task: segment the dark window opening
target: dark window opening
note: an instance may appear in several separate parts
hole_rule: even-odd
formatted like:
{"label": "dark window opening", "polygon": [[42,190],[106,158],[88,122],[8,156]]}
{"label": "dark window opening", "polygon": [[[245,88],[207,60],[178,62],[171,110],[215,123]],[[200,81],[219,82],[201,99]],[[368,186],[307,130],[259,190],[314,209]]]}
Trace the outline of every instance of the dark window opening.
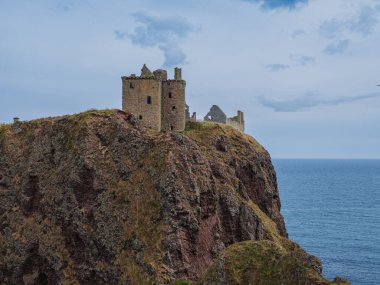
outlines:
{"label": "dark window opening", "polygon": [[175,128],[172,126],[170,126],[170,129],[173,130]]}
{"label": "dark window opening", "polygon": [[130,82],[130,89],[134,89],[135,85],[134,87],[134,83]]}
{"label": "dark window opening", "polygon": [[175,106],[172,106],[172,109],[173,111],[177,109],[176,108]]}
{"label": "dark window opening", "polygon": [[169,92],[168,97],[171,98],[172,98],[172,94],[173,93]]}
{"label": "dark window opening", "polygon": [[151,96],[147,96],[147,104],[152,104],[152,97]]}
{"label": "dark window opening", "polygon": [[141,116],[140,114],[139,119],[142,120],[142,115]]}

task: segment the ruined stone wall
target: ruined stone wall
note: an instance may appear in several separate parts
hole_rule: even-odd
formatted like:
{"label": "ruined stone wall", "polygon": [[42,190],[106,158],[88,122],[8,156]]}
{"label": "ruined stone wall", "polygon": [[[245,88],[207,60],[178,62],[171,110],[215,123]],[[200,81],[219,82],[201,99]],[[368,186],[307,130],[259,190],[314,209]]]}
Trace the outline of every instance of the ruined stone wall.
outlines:
{"label": "ruined stone wall", "polygon": [[226,123],[227,117],[223,111],[221,110],[219,106],[215,105],[213,105],[210,110],[206,115],[204,118],[204,121],[207,121],[221,123]]}
{"label": "ruined stone wall", "polygon": [[190,115],[190,108],[185,102],[185,117],[186,121],[196,122],[197,121],[196,116],[196,112],[193,112],[191,116]]}
{"label": "ruined stone wall", "polygon": [[229,118],[226,119],[226,124],[242,132],[244,132],[245,128],[244,115],[244,113],[240,111],[238,111],[237,116],[236,116]]}
{"label": "ruined stone wall", "polygon": [[185,127],[185,90],[186,82],[183,80],[169,80],[162,83],[162,130],[184,131]]}
{"label": "ruined stone wall", "polygon": [[[122,110],[134,114],[141,122],[142,126],[159,131],[161,130],[161,108],[162,86],[161,82],[151,78],[127,77],[123,77],[122,80],[123,84],[122,91]],[[147,99],[149,95],[151,99]]]}
{"label": "ruined stone wall", "polygon": [[243,125],[240,123],[234,120],[232,119],[234,118],[227,118],[226,124],[242,132],[244,132],[244,125]]}

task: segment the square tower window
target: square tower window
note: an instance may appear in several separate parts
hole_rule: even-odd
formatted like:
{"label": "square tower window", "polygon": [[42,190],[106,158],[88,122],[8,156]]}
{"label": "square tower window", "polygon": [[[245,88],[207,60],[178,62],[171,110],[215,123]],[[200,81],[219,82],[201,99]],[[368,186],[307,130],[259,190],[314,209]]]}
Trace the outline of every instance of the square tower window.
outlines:
{"label": "square tower window", "polygon": [[147,104],[152,104],[152,97],[151,96],[147,96]]}
{"label": "square tower window", "polygon": [[172,94],[173,93],[169,92],[168,97],[171,98],[172,98]]}
{"label": "square tower window", "polygon": [[134,89],[135,86],[134,83],[130,82],[130,89]]}
{"label": "square tower window", "polygon": [[142,120],[142,115],[141,116],[140,114],[139,119]]}
{"label": "square tower window", "polygon": [[172,126],[170,126],[170,129],[173,130],[175,128]]}
{"label": "square tower window", "polygon": [[172,109],[173,111],[176,110],[176,106],[172,106]]}

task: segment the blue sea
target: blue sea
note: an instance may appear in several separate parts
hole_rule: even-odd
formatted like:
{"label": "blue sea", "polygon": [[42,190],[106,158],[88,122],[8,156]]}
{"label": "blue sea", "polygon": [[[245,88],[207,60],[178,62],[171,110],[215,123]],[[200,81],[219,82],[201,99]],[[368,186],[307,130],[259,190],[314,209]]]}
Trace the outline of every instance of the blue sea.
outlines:
{"label": "blue sea", "polygon": [[322,260],[324,267],[324,275],[331,280],[337,275],[346,277],[355,285],[367,285],[380,284],[380,160],[310,160],[274,159],[273,163],[276,169],[282,205],[282,211],[290,238],[300,244],[310,253],[317,256]]}

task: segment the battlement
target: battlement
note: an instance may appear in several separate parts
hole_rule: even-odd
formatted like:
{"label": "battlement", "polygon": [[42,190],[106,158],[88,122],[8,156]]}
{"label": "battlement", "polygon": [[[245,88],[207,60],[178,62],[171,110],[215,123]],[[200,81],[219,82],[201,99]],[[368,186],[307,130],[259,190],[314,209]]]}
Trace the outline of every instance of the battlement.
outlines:
{"label": "battlement", "polygon": [[167,72],[167,71],[162,69],[158,69],[152,72],[150,71],[148,67],[144,64],[144,65],[141,70],[141,75],[139,76],[135,75],[137,74],[132,74],[129,76],[122,76],[121,79],[124,80],[155,80],[163,82],[184,82],[186,81],[182,79],[182,69],[177,67],[176,67],[174,71],[175,75],[174,74],[174,79],[168,79]]}

